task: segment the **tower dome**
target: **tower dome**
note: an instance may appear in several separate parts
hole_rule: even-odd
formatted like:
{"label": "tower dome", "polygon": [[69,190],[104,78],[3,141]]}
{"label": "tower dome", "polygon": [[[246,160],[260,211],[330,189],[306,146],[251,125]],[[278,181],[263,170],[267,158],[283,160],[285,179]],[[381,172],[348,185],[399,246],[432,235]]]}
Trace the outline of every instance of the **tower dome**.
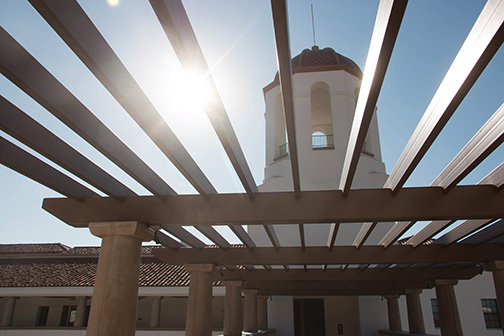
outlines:
{"label": "tower dome", "polygon": [[328,47],[321,50],[318,46],[314,46],[310,49],[305,49],[298,55],[292,59],[292,64],[293,72],[308,72],[330,70],[345,70],[362,79],[362,72],[358,65],[350,59],[336,52],[331,48]]}

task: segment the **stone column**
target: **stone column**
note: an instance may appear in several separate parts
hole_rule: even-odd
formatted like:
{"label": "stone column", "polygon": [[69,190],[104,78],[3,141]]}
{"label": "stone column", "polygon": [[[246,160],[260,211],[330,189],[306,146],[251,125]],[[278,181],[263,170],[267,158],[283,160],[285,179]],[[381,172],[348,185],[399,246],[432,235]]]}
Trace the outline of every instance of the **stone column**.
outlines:
{"label": "stone column", "polygon": [[400,314],[398,299],[399,299],[399,295],[386,295],[385,297],[387,300],[388,315],[389,325],[389,330],[394,331],[402,331],[401,317]]}
{"label": "stone column", "polygon": [[137,222],[102,222],[98,223],[90,223],[89,227],[92,234],[102,238],[101,250],[98,263],[96,279],[92,298],[90,315],[87,328],[87,336],[107,336],[111,335],[134,336],[136,324],[138,292],[138,283],[142,241],[149,241],[153,239],[155,233],[145,225]]}
{"label": "stone column", "polygon": [[267,302],[268,296],[266,295],[258,295],[257,316],[258,314],[258,329],[261,330],[267,330],[268,328],[268,320],[267,313],[268,315],[267,306]]}
{"label": "stone column", "polygon": [[224,336],[241,336],[242,330],[242,310],[241,291],[242,281],[224,281],[223,283],[226,289],[225,304],[224,327],[224,331],[223,329]]}
{"label": "stone column", "polygon": [[425,329],[422,310],[420,299],[420,294],[423,290],[406,290],[406,295],[408,315],[409,330],[410,334],[425,334]]}
{"label": "stone column", "polygon": [[[491,271],[493,276],[495,290],[499,311],[501,321],[504,322],[504,261],[493,261],[487,265],[486,270]],[[504,329],[503,332],[504,334]]]}
{"label": "stone column", "polygon": [[243,331],[248,332],[258,332],[257,313],[257,296],[258,290],[253,290],[247,289],[249,290],[242,290],[245,296],[244,319],[244,324]]}
{"label": "stone column", "polygon": [[214,268],[214,264],[186,264],[185,268],[190,274],[190,280],[187,312],[186,325],[186,336],[211,336],[212,332],[212,273]]}
{"label": "stone column", "polygon": [[161,300],[164,298],[160,296],[155,296],[157,297],[152,297],[151,315],[150,316],[149,327],[151,327],[156,328],[160,326],[160,322],[161,304]]}
{"label": "stone column", "polygon": [[77,305],[76,318],[74,324],[75,327],[81,327],[85,325],[85,321],[87,302],[88,297],[82,296],[84,297],[77,297]]}
{"label": "stone column", "polygon": [[438,304],[440,324],[441,334],[444,336],[462,336],[463,334],[460,318],[453,286],[457,284],[458,280],[435,280],[436,294]]}
{"label": "stone column", "polygon": [[8,327],[12,325],[12,324],[14,313],[16,302],[19,298],[20,297],[7,297],[5,306],[1,321],[0,322],[0,326],[3,327]]}

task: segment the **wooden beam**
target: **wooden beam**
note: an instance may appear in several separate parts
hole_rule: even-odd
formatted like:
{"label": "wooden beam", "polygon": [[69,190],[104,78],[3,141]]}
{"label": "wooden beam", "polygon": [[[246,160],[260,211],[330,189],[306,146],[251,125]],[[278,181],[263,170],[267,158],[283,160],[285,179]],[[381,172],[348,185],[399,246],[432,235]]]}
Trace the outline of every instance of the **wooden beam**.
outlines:
{"label": "wooden beam", "polygon": [[298,226],[299,230],[300,238],[301,247],[303,248],[306,247],[305,236],[304,224],[299,224]]}
{"label": "wooden beam", "polygon": [[161,200],[164,196],[176,194],[174,190],[165,182],[113,133],[65,87],[2,28],[0,27],[0,72],[12,82],[56,117],[139,183]]}
{"label": "wooden beam", "polygon": [[208,238],[210,240],[218,246],[222,248],[230,248],[231,246],[227,240],[211,226],[195,226],[195,228]]}
{"label": "wooden beam", "polygon": [[263,225],[264,230],[265,230],[268,237],[274,248],[279,248],[281,245],[275,230],[273,226],[271,225]]}
{"label": "wooden beam", "polygon": [[429,223],[423,228],[409,239],[406,243],[415,247],[420,245],[446,228],[455,222],[454,220],[444,220],[442,221],[433,221]]}
{"label": "wooden beam", "polygon": [[478,230],[488,224],[495,220],[484,219],[482,220],[468,220],[462,223],[450,231],[446,233],[442,236],[436,239],[432,244],[452,244],[465,237]]}
{"label": "wooden beam", "polygon": [[205,197],[217,193],[215,189],[157,110],[93,23],[75,0],[60,1],[56,0],[30,0],[31,4],[73,51],[119,103],[198,192]]}
{"label": "wooden beam", "polygon": [[369,237],[372,232],[372,230],[376,227],[377,223],[378,222],[372,222],[368,223],[363,223],[360,230],[357,235],[352,245],[356,247],[358,249],[364,244]]}
{"label": "wooden beam", "polygon": [[[416,247],[417,246],[423,243],[450,225],[454,222],[453,220],[449,221],[434,221],[430,223],[408,240],[407,243],[412,245]],[[501,186],[504,182],[504,163],[498,167],[487,175],[479,183],[478,181],[478,185],[484,185],[489,184],[497,186]]]}
{"label": "wooden beam", "polygon": [[280,289],[289,290],[367,290],[378,289],[382,290],[397,289],[427,289],[433,287],[433,281],[417,280],[400,281],[398,280],[376,281],[365,280],[367,281],[343,281],[335,280],[333,281],[250,281],[246,282],[246,288],[262,290],[276,290]]}
{"label": "wooden beam", "polygon": [[378,244],[383,246],[387,248],[393,244],[408,230],[417,222],[415,221],[401,221],[394,224],[394,225],[385,235],[380,241]]}
{"label": "wooden beam", "polygon": [[281,224],[313,223],[356,222],[378,222],[461,219],[504,218],[504,192],[497,192],[493,186],[479,185],[477,186],[457,186],[447,194],[439,187],[404,188],[396,195],[386,189],[352,190],[347,197],[343,197],[341,191],[304,191],[301,198],[296,198],[295,193],[290,192],[258,193],[253,201],[244,194],[230,194],[212,195],[208,201],[197,195],[187,195],[167,196],[165,203],[150,196],[128,197],[120,204],[108,198],[89,198],[83,204],[65,199],[44,199],[43,208],[68,224],[78,227],[87,226],[89,222],[112,221],[137,221],[151,225],[161,224],[168,225],[192,225]]}
{"label": "wooden beam", "polygon": [[253,248],[257,246],[250,236],[243,228],[241,225],[230,225],[229,227],[245,246],[249,248]]}
{"label": "wooden beam", "polygon": [[168,248],[177,249],[183,247],[184,245],[175,240],[166,234],[159,230],[157,230],[155,236],[154,241]]}
{"label": "wooden beam", "polygon": [[[194,236],[182,227],[178,226],[162,226],[163,229],[182,241],[186,243],[188,245],[196,249],[201,249],[206,247],[207,245],[203,242]],[[193,262],[189,262],[187,263],[191,263]]]}
{"label": "wooden beam", "polygon": [[461,241],[461,243],[465,243],[477,245],[482,244],[488,242],[497,237],[504,235],[504,220],[502,219],[475,234],[468,237]]}
{"label": "wooden beam", "polygon": [[381,0],[379,6],[369,50],[354,116],[341,176],[340,183],[340,188],[346,196],[351,188],[352,183],[365,140],[376,106],[377,101],[396,40],[407,5],[407,0]]}
{"label": "wooden beam", "polygon": [[[67,197],[71,197],[73,202],[77,203],[82,201],[86,198],[93,197],[99,197],[99,195],[52,167],[25,151],[1,137],[0,138],[0,163],[13,170]],[[112,200],[117,203],[115,199]]]}
{"label": "wooden beam", "polygon": [[352,246],[335,246],[331,252],[325,247],[307,247],[303,249],[299,247],[284,247],[280,248],[264,247],[257,247],[252,251],[246,248],[234,248],[228,249],[208,248],[203,251],[188,248],[175,251],[167,249],[154,249],[153,254],[160,259],[170,264],[201,263],[227,264],[238,265],[244,264],[265,265],[312,265],[335,264],[402,264],[429,263],[480,262],[502,258],[504,247],[499,244],[484,244],[476,247],[466,244],[455,244],[450,246],[432,245],[423,245],[416,248],[409,246],[390,246],[387,250],[380,246],[364,246],[358,250]]}
{"label": "wooden beam", "polygon": [[372,288],[370,289],[302,289],[282,289],[260,290],[259,293],[261,295],[280,296],[294,296],[298,297],[303,296],[372,296],[395,295],[399,295],[404,294],[404,291],[400,289],[382,289],[378,288],[374,289]]}
{"label": "wooden beam", "polygon": [[137,196],[134,192],[113,177],[48,130],[0,95],[0,129],[14,138],[83,180],[96,188],[106,194],[120,200],[128,196]]}
{"label": "wooden beam", "polygon": [[440,186],[448,190],[452,188],[471,172],[475,168],[504,141],[504,103],[482,127],[433,182],[431,186]]}
{"label": "wooden beam", "polygon": [[334,246],[334,245],[337,235],[339,229],[340,223],[331,223],[330,228],[327,245],[328,249],[331,251]]}
{"label": "wooden beam", "polygon": [[390,188],[396,192],[402,187],[464,98],[499,48],[504,40],[504,2],[499,0],[489,0],[482,11],[439,87],[397,163],[385,184],[385,188]]}
{"label": "wooden beam", "polygon": [[202,51],[181,0],[149,0],[153,8],[184,69],[189,72],[193,71],[201,75],[208,89],[211,93],[209,98],[203,104],[207,114],[217,135],[247,194],[252,197],[258,190],[251,172],[223,103],[218,92],[217,87],[212,77]]}
{"label": "wooden beam", "polygon": [[300,197],[300,182],[298,156],[297,148],[295,120],[293,93],[291,56],[289,33],[287,7],[286,0],[271,0],[272,11],[279,71],[280,88],[282,97],[283,110],[285,115],[285,121],[287,132],[288,149],[293,181],[294,192],[296,197]]}

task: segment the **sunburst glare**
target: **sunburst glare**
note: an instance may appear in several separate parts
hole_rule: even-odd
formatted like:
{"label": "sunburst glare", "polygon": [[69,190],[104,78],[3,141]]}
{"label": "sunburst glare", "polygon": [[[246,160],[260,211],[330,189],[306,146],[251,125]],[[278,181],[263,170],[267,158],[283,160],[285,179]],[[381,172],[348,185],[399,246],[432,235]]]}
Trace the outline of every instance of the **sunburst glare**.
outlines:
{"label": "sunburst glare", "polygon": [[195,72],[183,72],[177,79],[178,84],[175,88],[176,92],[175,96],[179,102],[189,108],[203,108],[207,102],[208,103],[212,96],[210,85],[209,85],[207,76],[203,76]]}
{"label": "sunburst glare", "polygon": [[116,7],[120,4],[120,0],[107,0],[108,5],[112,7]]}

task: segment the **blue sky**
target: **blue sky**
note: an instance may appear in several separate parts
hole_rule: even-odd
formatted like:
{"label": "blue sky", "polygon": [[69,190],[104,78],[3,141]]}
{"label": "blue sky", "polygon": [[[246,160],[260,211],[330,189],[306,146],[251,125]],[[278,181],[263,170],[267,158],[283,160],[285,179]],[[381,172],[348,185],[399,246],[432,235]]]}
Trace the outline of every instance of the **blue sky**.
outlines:
{"label": "blue sky", "polygon": [[[264,104],[261,89],[273,79],[277,65],[269,1],[187,0],[184,4],[254,176],[258,185],[262,182],[264,165]],[[108,6],[106,0],[78,1],[130,71],[219,192],[243,192],[242,188],[204,112],[188,99],[181,99],[181,67],[147,0],[120,0],[117,7]],[[392,169],[485,3],[481,0],[409,1],[409,3],[378,103],[378,114],[383,158],[389,173]],[[195,193],[190,185],[32,7],[27,1],[0,0],[0,25],[27,49],[99,118],[179,193]],[[370,0],[310,1],[288,1],[292,56],[313,45],[311,25],[310,3],[314,4],[317,45],[331,48],[352,59],[363,69],[379,2]],[[0,182],[2,186],[0,197],[0,243],[35,242],[60,242],[70,245],[99,244],[99,240],[91,236],[86,229],[73,229],[40,208],[44,197],[59,197],[56,193],[0,165]],[[504,101],[504,52],[499,50],[407,183],[407,186],[428,186],[458,152]],[[9,100],[138,193],[144,195],[149,193],[0,74],[0,93]],[[503,149],[499,148],[461,183],[476,183],[504,160]]]}

